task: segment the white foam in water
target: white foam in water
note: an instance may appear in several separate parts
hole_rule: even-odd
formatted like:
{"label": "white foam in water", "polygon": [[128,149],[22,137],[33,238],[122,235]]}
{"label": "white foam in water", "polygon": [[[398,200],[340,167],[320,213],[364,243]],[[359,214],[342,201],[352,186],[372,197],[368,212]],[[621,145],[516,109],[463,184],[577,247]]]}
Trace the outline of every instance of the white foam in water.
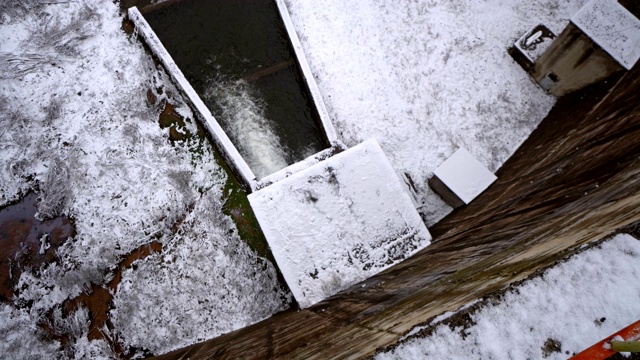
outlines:
{"label": "white foam in water", "polygon": [[265,115],[266,104],[255,93],[250,84],[243,81],[216,81],[211,84],[204,95],[207,102],[213,102],[223,113],[220,120],[226,124],[225,130],[257,177],[262,178],[288,166],[286,149],[281,145],[279,137],[274,131],[272,122]]}

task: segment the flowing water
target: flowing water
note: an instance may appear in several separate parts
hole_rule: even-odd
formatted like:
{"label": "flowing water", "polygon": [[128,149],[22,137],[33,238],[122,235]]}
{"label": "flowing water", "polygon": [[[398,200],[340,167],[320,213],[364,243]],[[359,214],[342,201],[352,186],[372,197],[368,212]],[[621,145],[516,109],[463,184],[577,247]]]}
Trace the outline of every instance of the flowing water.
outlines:
{"label": "flowing water", "polygon": [[202,96],[209,107],[219,110],[215,112],[222,114],[219,118],[223,121],[225,130],[236,146],[253,172],[260,178],[282,169],[288,165],[288,155],[287,150],[281,143],[280,137],[276,134],[273,124],[266,118],[266,104],[249,84],[241,79],[237,81],[220,81],[212,82],[210,86]]}
{"label": "flowing water", "polygon": [[204,1],[187,0],[143,14],[186,77],[211,111],[259,179],[328,147],[317,112],[299,69],[285,29],[274,2],[270,0],[226,0]]}

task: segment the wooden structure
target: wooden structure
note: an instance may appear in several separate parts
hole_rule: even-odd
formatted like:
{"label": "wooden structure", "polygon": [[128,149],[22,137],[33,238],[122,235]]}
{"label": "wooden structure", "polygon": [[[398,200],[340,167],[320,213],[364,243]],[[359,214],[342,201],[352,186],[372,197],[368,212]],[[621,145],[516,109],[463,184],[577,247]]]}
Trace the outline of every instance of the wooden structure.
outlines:
{"label": "wooden structure", "polygon": [[[610,79],[606,85],[587,88],[562,98],[531,136],[497,173],[498,180],[468,206],[458,209],[430,229],[435,241],[409,259],[375,276],[307,309],[286,311],[256,324],[158,357],[162,359],[251,358],[323,359],[334,358],[356,358],[374,354],[377,349],[393,345],[414,326],[427,322],[435,316],[503,288],[564,257],[583,244],[605,237],[617,229],[640,220],[640,141],[640,67],[636,67],[619,79]],[[608,92],[602,86],[614,85]]]}

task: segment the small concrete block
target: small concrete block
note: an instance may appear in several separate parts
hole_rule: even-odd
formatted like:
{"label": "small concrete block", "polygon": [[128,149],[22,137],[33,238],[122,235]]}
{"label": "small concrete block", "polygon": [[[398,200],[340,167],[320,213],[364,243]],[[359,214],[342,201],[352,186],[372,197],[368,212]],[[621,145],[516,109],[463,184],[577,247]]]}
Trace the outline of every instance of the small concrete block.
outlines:
{"label": "small concrete block", "polygon": [[[429,181],[430,186],[453,207],[457,207],[463,204],[468,204],[492,184],[498,178],[477,160],[464,148],[460,148],[448,159],[434,171],[434,176],[438,179]],[[441,184],[461,201],[448,200],[452,195],[442,190],[442,186],[433,186]]]}

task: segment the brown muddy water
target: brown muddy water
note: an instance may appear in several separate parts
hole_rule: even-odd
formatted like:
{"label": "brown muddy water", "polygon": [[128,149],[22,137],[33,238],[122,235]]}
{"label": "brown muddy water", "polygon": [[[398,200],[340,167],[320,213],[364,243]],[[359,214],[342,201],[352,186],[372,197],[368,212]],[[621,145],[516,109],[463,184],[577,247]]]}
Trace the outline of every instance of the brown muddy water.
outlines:
{"label": "brown muddy water", "polygon": [[57,248],[69,238],[75,236],[75,230],[71,219],[61,216],[43,221],[36,220],[34,216],[37,212],[37,195],[32,192],[25,196],[19,201],[0,210],[0,301],[12,301],[14,293],[14,288],[24,268],[38,268],[55,260]]}
{"label": "brown muddy water", "polygon": [[[37,212],[37,195],[31,192],[15,203],[7,206],[0,210],[0,301],[13,302],[15,287],[23,271],[27,269],[36,269],[57,260],[57,250],[64,242],[76,235],[73,220],[65,216],[39,221],[34,217]],[[155,241],[131,251],[119,264],[112,279],[106,284],[92,284],[91,288],[77,297],[66,301],[63,305],[63,316],[67,316],[80,307],[86,307],[90,312],[89,340],[104,339],[120,354],[124,351],[115,338],[111,339],[101,331],[105,326],[111,330],[114,329],[108,316],[112,306],[112,299],[121,280],[122,271],[132,266],[135,261],[162,251],[162,244]],[[69,342],[69,335],[57,333],[50,325],[53,321],[53,309],[45,321],[38,324],[47,334],[50,339],[60,341],[64,348]]]}

